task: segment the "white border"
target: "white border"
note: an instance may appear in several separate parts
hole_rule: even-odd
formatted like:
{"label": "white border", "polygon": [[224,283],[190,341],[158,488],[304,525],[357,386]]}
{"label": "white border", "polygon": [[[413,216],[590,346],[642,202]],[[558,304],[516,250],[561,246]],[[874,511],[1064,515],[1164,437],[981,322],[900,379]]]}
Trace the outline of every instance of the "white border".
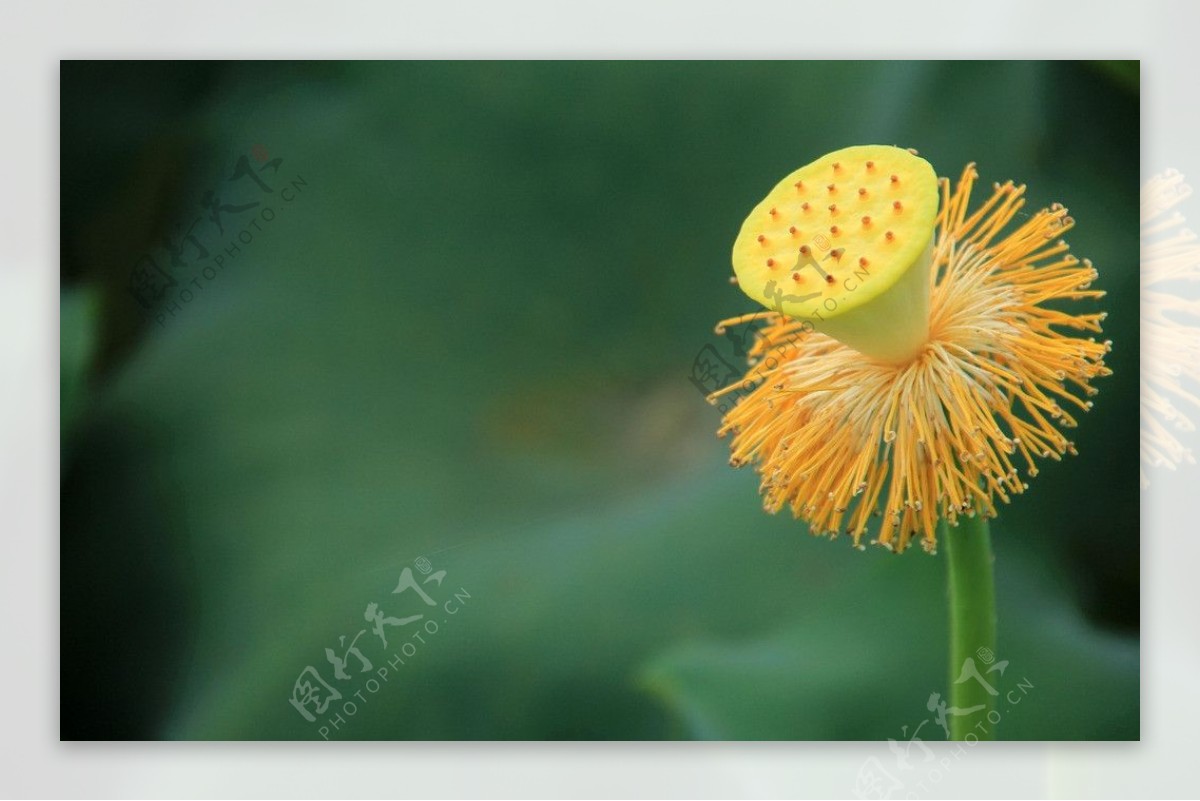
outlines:
{"label": "white border", "polygon": [[[22,796],[187,797],[481,796],[486,797],[849,797],[856,770],[878,746],[816,743],[780,744],[61,744],[57,741],[58,315],[57,266],[58,59],[97,57],[751,57],[1141,58],[1143,62],[1143,165],[1147,175],[1173,166],[1195,178],[1198,108],[1197,5],[1165,2],[865,2],[687,2],[327,3],[207,0],[188,4],[122,2],[44,2],[7,5],[0,33],[4,109],[0,212],[0,346],[5,375],[0,388],[0,518],[4,546],[0,564],[0,764],[0,793]],[[1171,482],[1158,482],[1147,498],[1143,536],[1143,742],[1130,744],[1003,744],[977,750],[937,790],[946,797],[1180,797],[1194,794],[1200,629],[1195,622],[1200,586],[1193,576],[1200,554],[1187,491],[1200,476],[1196,470]]]}

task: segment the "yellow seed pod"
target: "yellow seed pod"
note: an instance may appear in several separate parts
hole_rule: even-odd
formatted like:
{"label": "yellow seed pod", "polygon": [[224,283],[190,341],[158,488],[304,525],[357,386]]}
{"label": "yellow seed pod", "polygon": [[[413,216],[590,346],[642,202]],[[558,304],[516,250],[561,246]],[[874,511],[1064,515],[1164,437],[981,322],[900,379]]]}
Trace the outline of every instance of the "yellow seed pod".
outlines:
{"label": "yellow seed pod", "polygon": [[931,165],[912,151],[891,146],[863,145],[837,150],[797,170],[778,183],[747,217],[733,246],[732,261],[739,285],[748,296],[770,309],[812,323],[814,328],[877,360],[895,363],[913,358],[928,337],[929,275],[939,197],[937,177]]}

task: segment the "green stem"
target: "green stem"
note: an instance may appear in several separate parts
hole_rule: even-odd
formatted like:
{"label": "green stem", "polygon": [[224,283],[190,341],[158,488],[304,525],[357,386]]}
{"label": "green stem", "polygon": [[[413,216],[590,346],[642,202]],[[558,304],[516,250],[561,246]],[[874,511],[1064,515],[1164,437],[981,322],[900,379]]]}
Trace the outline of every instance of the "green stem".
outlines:
{"label": "green stem", "polygon": [[[994,739],[994,725],[987,721],[988,713],[994,709],[995,696],[988,692],[988,686],[997,691],[996,673],[986,674],[986,667],[994,658],[996,642],[996,619],[992,548],[987,520],[980,514],[972,517],[960,516],[956,528],[940,523],[940,537],[948,568],[948,597],[950,614],[949,685],[949,706],[962,710],[978,708],[967,714],[947,714],[951,740],[963,740],[971,731],[982,740]],[[979,675],[964,675],[964,666],[971,660]]]}

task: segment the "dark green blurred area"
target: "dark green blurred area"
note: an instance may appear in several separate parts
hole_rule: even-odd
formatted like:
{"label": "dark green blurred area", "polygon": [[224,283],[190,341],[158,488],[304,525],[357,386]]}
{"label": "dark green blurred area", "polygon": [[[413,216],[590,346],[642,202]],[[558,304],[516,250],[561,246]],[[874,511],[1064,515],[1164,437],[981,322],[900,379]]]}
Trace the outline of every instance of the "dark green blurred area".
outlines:
{"label": "dark green blurred area", "polygon": [[[916,147],[945,176],[975,160],[983,180],[1027,182],[1031,207],[1064,201],[1078,222],[1070,243],[1100,269],[1113,371],[1074,437],[1081,456],[1050,465],[995,523],[1003,690],[1024,679],[1034,687],[1001,721],[1003,739],[1135,739],[1139,736],[1138,581],[1138,65],[1125,63],[353,63],[66,63],[62,66],[62,282],[61,736],[65,738],[316,739],[325,725],[331,739],[902,739],[927,717],[930,692],[946,693],[944,564],[916,549],[901,557],[810,537],[800,522],[762,513],[754,474],[729,469],[716,413],[689,380],[694,357],[707,344],[732,361],[732,344],[711,333],[715,320],[754,308],[728,281],[730,244],[745,214],[783,174],[834,148],[871,141]],[[261,204],[194,228],[211,257],[173,268],[162,242],[199,217],[209,189],[230,205]],[[129,291],[130,271],[148,253],[177,281],[158,308],[144,310]],[[344,696],[310,724],[288,700],[307,665]],[[393,587],[421,556],[446,578],[422,585],[435,605]],[[209,280],[203,271],[266,206],[275,211]],[[410,625],[385,627],[386,649],[363,615],[370,602],[390,616],[426,615]],[[371,670],[351,654],[343,682],[326,659],[356,641]],[[230,178],[241,155],[263,183]],[[942,737],[932,720],[920,736]]]}

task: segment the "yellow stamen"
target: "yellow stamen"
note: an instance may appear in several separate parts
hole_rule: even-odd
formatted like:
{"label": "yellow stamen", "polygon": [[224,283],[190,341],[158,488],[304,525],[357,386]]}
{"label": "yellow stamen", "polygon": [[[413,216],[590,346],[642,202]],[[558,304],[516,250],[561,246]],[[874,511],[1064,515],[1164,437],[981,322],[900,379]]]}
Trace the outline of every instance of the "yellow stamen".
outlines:
{"label": "yellow stamen", "polygon": [[[1061,431],[1077,424],[1063,407],[1087,411],[1094,379],[1111,374],[1103,360],[1112,343],[1064,335],[1063,331],[1100,331],[1103,312],[1074,313],[1042,306],[1047,300],[1094,300],[1104,292],[1087,288],[1098,276],[1090,262],[1073,258],[1059,237],[1074,224],[1066,209],[1056,204],[1012,225],[1024,203],[1024,186],[999,183],[981,208],[969,213],[968,202],[977,174],[969,164],[953,192],[948,181],[940,182],[941,210],[929,211],[905,194],[899,210],[886,198],[889,226],[895,227],[894,246],[904,247],[912,229],[900,227],[908,216],[927,213],[938,229],[928,244],[919,282],[928,287],[927,332],[913,354],[900,362],[874,358],[822,331],[820,325],[777,310],[723,320],[720,327],[761,319],[766,321],[749,353],[753,366],[743,381],[712,396],[741,392],[741,400],[725,416],[718,434],[730,435],[733,464],[754,464],[761,475],[764,508],[774,513],[787,506],[817,534],[847,533],[859,545],[873,514],[881,517],[876,543],[900,553],[916,541],[933,551],[939,514],[954,524],[960,514],[996,515],[996,506],[1028,488],[1021,471],[1035,476],[1037,460],[1075,453],[1074,445]],[[883,166],[879,195],[903,191],[915,178],[875,152],[871,161]],[[851,269],[887,259],[884,249],[860,257],[850,240],[859,227],[841,229],[837,243],[855,258],[840,260]],[[870,171],[840,150],[842,169]],[[768,201],[788,218],[792,211],[772,195]],[[892,321],[884,316],[875,325],[887,330]],[[749,274],[744,268],[738,275],[745,289]],[[793,192],[797,176],[784,183]]]}

